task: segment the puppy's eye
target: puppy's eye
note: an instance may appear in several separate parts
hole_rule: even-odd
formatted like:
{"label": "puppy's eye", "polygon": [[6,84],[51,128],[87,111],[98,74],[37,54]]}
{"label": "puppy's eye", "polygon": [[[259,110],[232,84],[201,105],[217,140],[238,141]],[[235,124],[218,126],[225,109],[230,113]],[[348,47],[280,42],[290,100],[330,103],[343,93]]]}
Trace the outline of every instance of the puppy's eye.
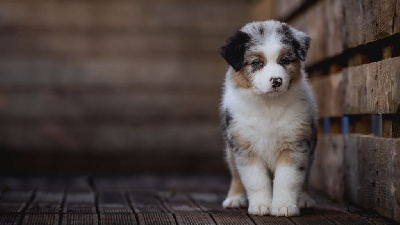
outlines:
{"label": "puppy's eye", "polygon": [[263,61],[254,61],[250,64],[257,69],[260,68],[262,68],[264,65]]}
{"label": "puppy's eye", "polygon": [[282,58],[281,60],[280,58],[279,64],[283,65],[287,65],[291,63],[293,63],[297,60],[296,59],[286,58]]}

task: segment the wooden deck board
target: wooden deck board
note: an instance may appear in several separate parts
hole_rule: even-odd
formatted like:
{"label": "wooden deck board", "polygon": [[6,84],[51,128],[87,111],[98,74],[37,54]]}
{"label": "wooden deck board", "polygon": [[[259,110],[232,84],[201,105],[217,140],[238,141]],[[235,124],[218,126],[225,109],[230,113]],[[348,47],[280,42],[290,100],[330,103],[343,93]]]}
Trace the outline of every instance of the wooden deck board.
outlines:
{"label": "wooden deck board", "polygon": [[22,177],[16,176],[0,177],[0,225],[7,224],[54,224],[58,225],[79,224],[91,225],[126,224],[171,224],[175,225],[220,224],[255,224],[259,225],[290,224],[334,224],[338,225],[357,224],[395,224],[394,222],[354,206],[335,203],[325,198],[316,195],[317,207],[313,209],[307,209],[301,210],[302,215],[298,217],[284,218],[286,217],[258,216],[248,215],[246,209],[224,209],[221,205],[229,185],[229,178],[217,176],[154,176],[150,175],[136,176],[99,176],[95,177],[78,175],[80,176],[50,176]]}

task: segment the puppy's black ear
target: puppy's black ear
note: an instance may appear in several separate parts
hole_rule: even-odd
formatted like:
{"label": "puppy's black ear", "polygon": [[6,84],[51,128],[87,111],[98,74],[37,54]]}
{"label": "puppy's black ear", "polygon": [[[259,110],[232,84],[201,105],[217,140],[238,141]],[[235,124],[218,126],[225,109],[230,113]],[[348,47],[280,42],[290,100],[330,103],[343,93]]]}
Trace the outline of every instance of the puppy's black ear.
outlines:
{"label": "puppy's black ear", "polygon": [[299,43],[299,48],[297,51],[298,57],[299,55],[300,60],[305,61],[308,49],[309,49],[311,38],[306,34],[302,32],[296,30],[295,35],[296,38]]}
{"label": "puppy's black ear", "polygon": [[248,47],[248,43],[250,40],[250,36],[246,33],[241,31],[237,31],[233,36],[228,39],[226,45],[222,46],[219,51],[222,57],[237,71],[239,71],[242,67],[244,59],[244,55]]}
{"label": "puppy's black ear", "polygon": [[294,50],[296,54],[301,61],[305,61],[308,49],[310,45],[311,38],[306,34],[293,28],[287,24],[283,23],[282,27],[277,32],[281,33],[282,37],[281,41],[285,44],[291,46]]}

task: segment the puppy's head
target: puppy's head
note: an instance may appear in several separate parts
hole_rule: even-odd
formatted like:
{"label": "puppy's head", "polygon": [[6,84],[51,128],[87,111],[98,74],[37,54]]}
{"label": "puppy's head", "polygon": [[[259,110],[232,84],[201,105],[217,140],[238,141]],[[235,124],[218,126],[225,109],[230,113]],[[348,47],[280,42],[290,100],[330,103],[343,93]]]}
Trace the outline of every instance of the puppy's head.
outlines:
{"label": "puppy's head", "polygon": [[255,22],[247,24],[228,39],[226,44],[219,49],[222,56],[235,71],[233,75],[233,80],[237,87],[251,90],[258,94],[264,94],[270,96],[276,96],[287,91],[295,82],[299,81],[302,75],[302,64],[301,62],[305,60],[307,51],[310,43],[310,37],[304,33],[295,29],[284,23],[276,21],[267,21],[263,22]]}

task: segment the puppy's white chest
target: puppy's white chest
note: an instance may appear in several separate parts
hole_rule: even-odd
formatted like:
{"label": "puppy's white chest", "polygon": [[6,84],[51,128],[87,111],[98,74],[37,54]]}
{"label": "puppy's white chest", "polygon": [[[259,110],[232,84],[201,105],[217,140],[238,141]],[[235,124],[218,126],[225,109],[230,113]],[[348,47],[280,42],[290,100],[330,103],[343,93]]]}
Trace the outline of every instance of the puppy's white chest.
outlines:
{"label": "puppy's white chest", "polygon": [[285,143],[291,141],[291,134],[296,127],[297,122],[295,120],[291,109],[286,108],[282,106],[264,106],[259,106],[252,107],[237,113],[237,118],[236,125],[241,135],[246,140],[252,143],[253,150],[261,155],[265,155],[274,154],[282,149]]}

